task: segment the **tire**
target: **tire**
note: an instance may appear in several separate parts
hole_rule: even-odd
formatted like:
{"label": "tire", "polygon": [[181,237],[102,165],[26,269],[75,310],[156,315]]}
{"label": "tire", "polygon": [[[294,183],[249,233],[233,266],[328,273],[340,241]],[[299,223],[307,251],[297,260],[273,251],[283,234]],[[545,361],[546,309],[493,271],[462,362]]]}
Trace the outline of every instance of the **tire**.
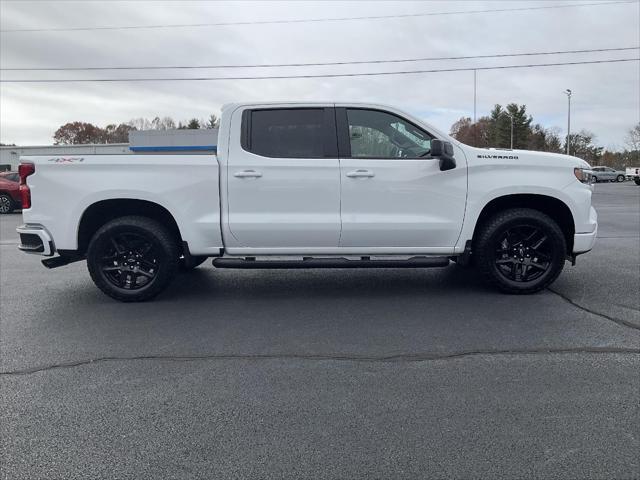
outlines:
{"label": "tire", "polygon": [[593,183],[597,183],[598,181],[598,177],[596,176],[592,176],[592,179]]}
{"label": "tire", "polygon": [[209,258],[206,256],[191,256],[187,258],[183,257],[180,257],[179,262],[179,270],[183,272],[187,272],[192,270],[196,268]]}
{"label": "tire", "polygon": [[625,178],[625,176],[623,175],[618,175],[616,179],[618,183],[619,182],[620,184],[620,182],[624,182]]}
{"label": "tire", "polygon": [[516,294],[530,294],[544,289],[557,279],[563,268],[566,256],[566,241],[563,233],[557,223],[548,216],[539,211],[525,208],[516,208],[498,213],[481,226],[475,242],[476,264],[488,281],[505,293]]}
{"label": "tire", "polygon": [[634,183],[639,186],[640,186],[640,177],[635,177],[634,179]]}
{"label": "tire", "polygon": [[151,299],[167,288],[177,274],[180,253],[177,241],[163,225],[150,218],[138,216],[128,216],[115,219],[102,226],[92,237],[87,252],[87,264],[90,275],[97,287],[110,297],[123,302],[137,302]]}
{"label": "tire", "polygon": [[2,193],[0,196],[0,214],[7,214],[12,213],[15,208],[15,203],[9,194]]}

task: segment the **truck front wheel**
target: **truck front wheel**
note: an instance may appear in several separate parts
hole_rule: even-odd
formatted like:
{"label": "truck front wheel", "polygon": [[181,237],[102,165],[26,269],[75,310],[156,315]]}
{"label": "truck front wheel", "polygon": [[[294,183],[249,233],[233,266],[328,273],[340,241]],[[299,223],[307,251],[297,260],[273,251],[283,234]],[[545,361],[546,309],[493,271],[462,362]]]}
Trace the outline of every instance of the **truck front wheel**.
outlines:
{"label": "truck front wheel", "polygon": [[557,224],[550,217],[539,211],[525,208],[516,208],[498,213],[481,226],[475,244],[474,253],[478,267],[486,278],[504,292],[516,294],[534,293],[545,288],[555,280],[562,270],[566,256],[566,242],[563,233]]}
{"label": "truck front wheel", "polygon": [[153,219],[137,216],[128,216],[115,219],[102,226],[92,237],[87,252],[87,263],[89,272],[95,284],[106,294],[115,299],[125,302],[143,301],[153,298],[165,289],[177,273],[180,254],[177,241],[163,225]]}

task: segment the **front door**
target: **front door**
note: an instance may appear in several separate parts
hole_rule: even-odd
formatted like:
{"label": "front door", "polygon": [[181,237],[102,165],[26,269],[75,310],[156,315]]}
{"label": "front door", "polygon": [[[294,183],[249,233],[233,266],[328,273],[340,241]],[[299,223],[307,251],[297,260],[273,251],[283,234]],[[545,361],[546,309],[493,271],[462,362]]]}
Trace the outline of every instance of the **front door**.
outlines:
{"label": "front door", "polygon": [[458,165],[454,170],[440,171],[439,160],[429,156],[431,135],[421,127],[395,114],[377,109],[348,108],[336,108],[336,114],[340,149],[341,191],[341,247],[364,247],[381,248],[391,251],[413,248],[417,250],[450,251],[455,245],[460,234],[465,210],[467,182],[466,162],[464,158],[457,158]]}
{"label": "front door", "polygon": [[230,138],[227,172],[228,230],[233,238],[225,238],[225,243],[232,248],[277,249],[283,253],[304,249],[336,248],[339,244],[340,226],[340,178],[336,140],[335,119],[333,108],[312,107],[306,108],[239,109],[232,116],[232,132],[239,132],[240,138]]}

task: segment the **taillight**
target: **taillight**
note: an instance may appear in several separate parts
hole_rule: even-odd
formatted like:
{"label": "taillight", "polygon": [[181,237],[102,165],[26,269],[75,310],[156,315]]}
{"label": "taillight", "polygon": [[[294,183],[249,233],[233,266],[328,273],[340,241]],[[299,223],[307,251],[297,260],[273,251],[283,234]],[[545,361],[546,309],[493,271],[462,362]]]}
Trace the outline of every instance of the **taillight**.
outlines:
{"label": "taillight", "polygon": [[30,190],[26,182],[26,178],[34,173],[35,173],[35,165],[32,163],[21,163],[18,168],[19,175],[20,179],[20,183],[19,188],[21,196],[22,206],[23,209],[27,209],[31,207],[31,197]]}

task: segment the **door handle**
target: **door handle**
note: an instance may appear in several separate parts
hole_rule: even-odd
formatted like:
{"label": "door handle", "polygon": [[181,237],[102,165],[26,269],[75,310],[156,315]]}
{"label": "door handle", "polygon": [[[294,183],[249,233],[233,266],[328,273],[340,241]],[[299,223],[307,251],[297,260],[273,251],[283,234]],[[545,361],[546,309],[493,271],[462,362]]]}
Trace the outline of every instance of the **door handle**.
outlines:
{"label": "door handle", "polygon": [[234,177],[241,178],[257,178],[262,177],[262,173],[254,170],[242,170],[244,171],[239,171],[235,173],[234,172]]}
{"label": "door handle", "polygon": [[375,176],[375,175],[372,171],[363,169],[360,169],[353,171],[346,174],[347,177],[352,178],[361,178],[359,177],[370,178]]}

